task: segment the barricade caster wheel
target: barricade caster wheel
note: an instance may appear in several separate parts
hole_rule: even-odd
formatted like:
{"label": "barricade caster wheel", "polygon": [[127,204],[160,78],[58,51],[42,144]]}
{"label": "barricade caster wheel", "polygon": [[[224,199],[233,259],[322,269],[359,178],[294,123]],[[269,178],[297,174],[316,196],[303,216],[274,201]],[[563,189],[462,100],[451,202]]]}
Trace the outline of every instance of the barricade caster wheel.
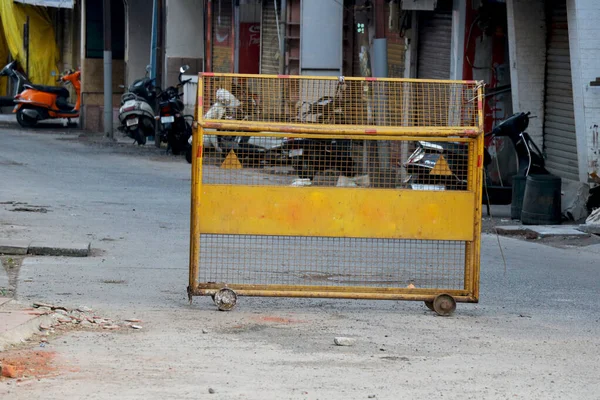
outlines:
{"label": "barricade caster wheel", "polygon": [[434,300],[432,305],[434,310],[438,315],[443,316],[449,316],[455,311],[456,307],[456,302],[452,296],[445,294],[439,294]]}
{"label": "barricade caster wheel", "polygon": [[425,306],[430,310],[433,311],[435,311],[433,305],[433,301],[424,301]]}
{"label": "barricade caster wheel", "polygon": [[237,303],[237,294],[232,290],[228,288],[223,288],[214,294],[213,299],[219,311],[229,311],[233,309]]}

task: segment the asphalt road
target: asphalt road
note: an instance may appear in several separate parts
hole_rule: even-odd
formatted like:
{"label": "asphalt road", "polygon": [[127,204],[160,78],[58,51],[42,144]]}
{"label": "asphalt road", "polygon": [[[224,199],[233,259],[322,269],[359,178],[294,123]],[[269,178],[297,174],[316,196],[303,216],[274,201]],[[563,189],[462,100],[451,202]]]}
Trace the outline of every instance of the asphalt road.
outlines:
{"label": "asphalt road", "polygon": [[[60,376],[19,385],[0,383],[1,398],[149,398],[296,399],[412,398],[479,399],[599,399],[600,315],[597,310],[600,290],[599,246],[556,248],[530,241],[500,238],[505,265],[495,236],[484,235],[482,252],[481,301],[478,305],[459,304],[456,314],[448,318],[437,317],[416,302],[241,298],[238,307],[230,313],[219,313],[208,299],[198,298],[189,306],[187,296],[190,167],[184,159],[163,155],[153,148],[93,143],[70,133],[33,133],[11,128],[0,128],[0,237],[28,237],[91,241],[96,255],[85,259],[42,257],[26,258],[18,276],[17,298],[24,302],[39,300],[72,306],[84,305],[116,318],[135,316],[144,320],[144,330],[124,333],[74,332],[46,347],[57,354],[56,363],[70,366]],[[358,339],[353,347],[334,347],[333,336],[348,336]],[[48,212],[14,212],[16,201]]]}

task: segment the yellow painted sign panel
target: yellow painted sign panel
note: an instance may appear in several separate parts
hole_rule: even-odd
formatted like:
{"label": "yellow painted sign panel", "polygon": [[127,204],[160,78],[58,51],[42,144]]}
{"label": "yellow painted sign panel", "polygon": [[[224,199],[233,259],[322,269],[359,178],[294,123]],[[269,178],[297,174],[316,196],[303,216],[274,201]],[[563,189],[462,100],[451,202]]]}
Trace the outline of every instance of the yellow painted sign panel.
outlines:
{"label": "yellow painted sign panel", "polygon": [[475,194],[471,192],[459,191],[379,190],[374,189],[311,187],[297,188],[286,187],[210,185],[204,184],[198,207],[200,233],[232,234],[374,238],[470,241],[474,240]]}

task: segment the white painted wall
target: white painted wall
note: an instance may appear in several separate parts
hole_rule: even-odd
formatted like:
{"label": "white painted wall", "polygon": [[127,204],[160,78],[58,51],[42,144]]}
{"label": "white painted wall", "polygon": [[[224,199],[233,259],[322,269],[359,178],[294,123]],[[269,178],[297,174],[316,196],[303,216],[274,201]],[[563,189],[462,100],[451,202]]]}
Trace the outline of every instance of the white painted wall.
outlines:
{"label": "white painted wall", "polygon": [[587,182],[591,180],[600,184],[600,87],[593,87],[589,84],[600,76],[600,0],[567,0],[571,62],[575,117],[579,160],[580,182]]}
{"label": "white painted wall", "polygon": [[539,118],[531,119],[528,132],[537,145],[542,148],[543,140],[544,94],[546,58],[546,29],[545,6],[544,0],[507,0],[507,14],[509,45],[509,53],[511,65],[511,77],[513,108],[515,112],[530,112]]}
{"label": "white painted wall", "polygon": [[126,60],[126,86],[130,84],[136,79],[143,77],[146,73],[145,68],[150,62],[151,31],[152,29],[152,3],[145,0],[127,0],[127,7],[126,32],[126,50],[125,54]]}
{"label": "white painted wall", "polygon": [[[169,68],[168,58],[183,58],[204,59],[204,9],[202,1],[198,0],[166,0],[166,7],[165,53],[164,68],[165,74],[163,74],[165,81],[175,72],[179,69],[180,65],[171,65],[172,72]],[[197,66],[199,71],[189,71],[195,73],[201,71],[201,66]],[[172,75],[170,84],[175,84]]]}
{"label": "white painted wall", "polygon": [[203,57],[204,47],[204,38],[203,7],[202,2],[195,0],[167,0],[166,13],[166,52],[168,57],[191,57],[196,58]]}

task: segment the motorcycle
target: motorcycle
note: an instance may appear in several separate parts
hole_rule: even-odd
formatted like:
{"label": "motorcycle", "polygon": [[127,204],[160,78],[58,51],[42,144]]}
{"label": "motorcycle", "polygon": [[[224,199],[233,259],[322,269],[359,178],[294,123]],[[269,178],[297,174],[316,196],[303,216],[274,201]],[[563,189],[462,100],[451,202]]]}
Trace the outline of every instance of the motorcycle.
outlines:
{"label": "motorcycle", "polygon": [[77,94],[77,99],[75,105],[68,103],[69,93],[65,87],[35,85],[31,83],[23,83],[24,90],[15,96],[15,106],[13,110],[20,126],[27,128],[33,127],[41,120],[66,118],[70,124],[71,118],[78,118],[81,102],[81,84],[80,80],[81,72],[79,71],[67,70],[58,78],[57,82],[68,83],[72,84]]}
{"label": "motorcycle", "polygon": [[[233,84],[231,92],[225,89],[221,88],[216,91],[215,102],[204,115],[204,119],[250,120],[260,114],[258,97],[248,91],[241,84]],[[204,146],[215,150],[225,157],[232,149],[242,163],[248,164],[254,166],[259,166],[263,164],[264,159],[264,155],[267,150],[263,144],[265,138],[255,138],[248,136],[216,135],[206,135],[204,138]],[[188,147],[186,151],[186,160],[191,164],[191,156],[192,136],[188,140]],[[268,147],[275,147],[279,145],[280,141]]]}
{"label": "motorcycle", "polygon": [[0,72],[0,77],[6,76],[13,81],[14,89],[14,95],[10,96],[0,96],[0,107],[14,107],[15,103],[14,98],[15,96],[23,91],[25,84],[32,84],[16,67],[17,61],[15,60],[6,65]]}
{"label": "motorcycle", "polygon": [[[358,172],[352,156],[352,141],[348,139],[326,139],[292,138],[285,141],[282,148],[289,151],[288,155],[292,166],[297,173],[300,179],[313,180],[316,174],[329,170],[335,170],[345,176],[355,176]],[[313,102],[304,102],[302,106],[308,105],[307,110],[301,113],[300,121],[307,123],[332,124],[343,124],[343,111],[341,100],[345,81],[343,77],[339,77],[334,96],[324,96]]]}
{"label": "motorcycle", "polygon": [[140,145],[146,144],[147,137],[151,136],[155,136],[155,122],[156,92],[155,79],[147,76],[152,66],[147,66],[145,77],[134,81],[128,88],[128,92],[123,94],[121,98],[121,105],[119,111],[119,118],[121,125],[117,128],[127,136],[135,140]]}
{"label": "motorcycle", "polygon": [[[329,170],[338,170],[342,175],[355,176],[357,172],[352,156],[352,141],[347,139],[321,139],[303,138],[271,139],[247,136],[232,136],[206,135],[204,144],[226,155],[230,150],[234,150],[241,162],[255,166],[280,165],[291,165],[298,174],[299,178],[313,180],[316,174]],[[216,91],[216,101],[207,112],[203,118],[207,119],[249,120],[260,113],[257,97],[239,85],[233,85],[231,92],[221,88]],[[304,102],[301,107],[308,106],[306,110],[300,113],[300,121],[310,123],[339,123],[343,114],[340,102],[344,81],[343,77],[338,80],[335,96],[324,96],[313,102]],[[186,158],[191,163],[191,137]]]}
{"label": "motorcycle", "polygon": [[179,84],[169,87],[158,95],[159,109],[159,114],[156,118],[159,122],[160,129],[158,133],[155,137],[155,146],[160,147],[162,141],[168,144],[167,152],[170,150],[174,155],[178,155],[185,150],[192,133],[191,126],[185,119],[190,117],[193,121],[193,115],[183,115],[184,105],[180,98],[183,94],[179,94],[179,89],[192,80],[190,79],[182,81],[182,74],[188,70],[189,66],[185,65],[180,68],[180,73],[178,78]]}
{"label": "motorcycle", "polygon": [[[466,190],[467,184],[468,162],[468,146],[463,143],[454,143],[450,142],[434,143],[419,141],[417,148],[403,165],[409,176],[405,183],[415,190]],[[502,122],[486,135],[486,137],[506,137],[512,142],[517,156],[518,164],[517,176],[527,176],[531,174],[550,174],[546,169],[543,155],[526,131],[529,124],[530,114],[521,112],[513,115]],[[512,185],[493,185],[487,170],[492,160],[489,152],[486,147],[484,154],[485,183],[486,187],[483,198],[486,204],[506,205],[512,202]]]}

